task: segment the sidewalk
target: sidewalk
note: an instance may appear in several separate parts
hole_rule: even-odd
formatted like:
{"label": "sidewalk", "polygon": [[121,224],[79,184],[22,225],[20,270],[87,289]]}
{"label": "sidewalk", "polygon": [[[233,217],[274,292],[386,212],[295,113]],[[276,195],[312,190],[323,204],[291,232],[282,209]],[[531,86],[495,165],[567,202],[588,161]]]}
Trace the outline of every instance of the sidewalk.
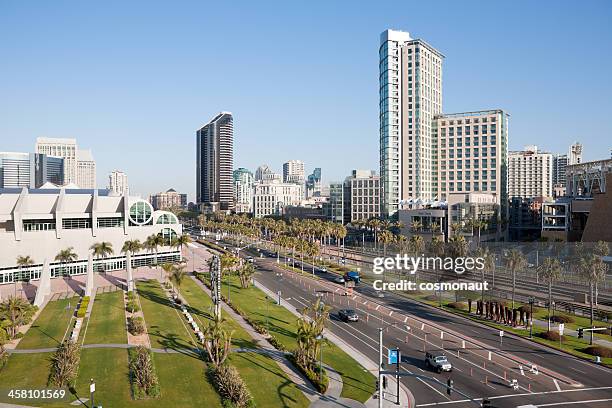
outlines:
{"label": "sidewalk", "polygon": [[[288,360],[285,355],[274,348],[263,335],[257,332],[239,315],[225,303],[223,301],[221,304],[224,311],[234,320],[253,338],[260,348],[266,350],[268,355],[275,360],[281,369],[286,373],[289,378],[304,394],[310,401],[315,401],[319,399],[320,394],[315,390],[310,382],[298,372]],[[190,278],[209,296],[211,295],[210,290],[194,276],[190,274]]]}
{"label": "sidewalk", "polygon": [[[604,339],[598,338],[595,336],[593,338],[593,343],[597,345],[603,346],[608,348],[612,348],[612,341]],[[548,322],[543,320],[537,319],[533,320],[535,326],[546,328],[548,327]],[[566,328],[564,331],[564,336],[568,336],[567,335],[576,337],[578,336],[577,331],[572,329]],[[551,323],[551,328],[558,327],[558,323]],[[591,335],[587,332],[584,333],[585,338],[589,338],[587,337]]]}

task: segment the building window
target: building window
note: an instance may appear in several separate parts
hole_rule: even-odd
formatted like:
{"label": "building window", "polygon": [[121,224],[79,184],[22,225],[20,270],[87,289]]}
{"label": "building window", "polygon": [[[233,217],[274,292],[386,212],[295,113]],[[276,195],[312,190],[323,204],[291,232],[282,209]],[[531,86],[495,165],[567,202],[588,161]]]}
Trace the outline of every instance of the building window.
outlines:
{"label": "building window", "polygon": [[62,228],[65,229],[82,229],[91,228],[91,219],[89,218],[69,218],[65,219],[62,219]]}
{"label": "building window", "polygon": [[144,201],[137,201],[130,206],[129,215],[130,222],[134,225],[142,225],[151,223],[152,213],[152,208],[150,204]]}
{"label": "building window", "polygon": [[109,217],[105,218],[98,218],[97,221],[97,227],[100,228],[106,228],[123,227],[124,225],[124,221],[123,217]]}
{"label": "building window", "polygon": [[37,231],[56,230],[56,225],[55,220],[23,220],[23,231]]}
{"label": "building window", "polygon": [[164,213],[157,218],[156,224],[178,224],[178,220],[174,214],[168,214]]}

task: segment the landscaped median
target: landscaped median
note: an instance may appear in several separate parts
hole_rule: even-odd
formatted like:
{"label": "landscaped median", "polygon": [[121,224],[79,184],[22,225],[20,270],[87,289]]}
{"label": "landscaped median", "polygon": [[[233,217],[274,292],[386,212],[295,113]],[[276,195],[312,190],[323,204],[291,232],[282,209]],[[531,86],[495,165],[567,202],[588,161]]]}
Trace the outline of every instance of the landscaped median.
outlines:
{"label": "landscaped median", "polygon": [[[230,286],[230,306],[240,314],[258,331],[266,331],[270,336],[269,341],[278,349],[284,351],[291,351],[297,349],[297,318],[288,310],[278,305],[261,290],[252,286],[243,289],[237,277],[233,276],[229,278]],[[363,402],[369,399],[375,391],[376,378],[346,353],[335,345],[331,344],[325,346],[325,362],[342,376],[343,384],[341,396]],[[211,285],[206,274],[196,274],[198,278],[207,285]],[[223,280],[224,286],[223,297],[227,296],[227,276]]]}

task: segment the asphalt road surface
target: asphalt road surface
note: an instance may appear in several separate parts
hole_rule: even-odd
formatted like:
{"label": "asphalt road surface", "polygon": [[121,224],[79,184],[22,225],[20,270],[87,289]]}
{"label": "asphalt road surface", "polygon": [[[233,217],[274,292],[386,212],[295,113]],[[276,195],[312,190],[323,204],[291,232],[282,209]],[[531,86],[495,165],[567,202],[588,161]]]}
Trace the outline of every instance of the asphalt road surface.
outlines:
{"label": "asphalt road surface", "polygon": [[[357,286],[354,295],[344,296],[344,286],[332,282],[336,275],[314,268],[318,280],[279,268],[276,256],[261,257],[259,252],[248,249],[240,252],[241,257],[254,256],[258,271],[256,280],[274,292],[281,290],[282,299],[300,310],[320,296],[332,308],[329,330],[374,361],[378,361],[378,342],[379,328],[384,326],[383,335],[384,354],[390,348],[399,348],[402,356],[402,371],[433,378],[444,384],[451,378],[455,388],[479,403],[484,398],[490,399],[494,407],[514,407],[531,404],[536,406],[547,407],[578,405],[584,407],[612,407],[612,370],[566,355],[517,337],[505,334],[501,345],[498,331],[463,318],[388,292],[381,298],[371,286],[364,283]],[[472,407],[477,405],[458,392],[447,395],[445,386],[419,378],[403,377],[402,382],[412,392],[418,406],[429,406]],[[453,366],[453,372],[437,373],[424,364],[425,351],[443,351]],[[343,308],[355,309],[360,318],[358,322],[346,323],[337,318],[337,311]],[[196,243],[196,256],[206,256],[208,250]],[[508,385],[515,378],[520,386],[516,391]],[[303,267],[307,273],[313,269],[306,263]],[[537,370],[530,370],[534,364]],[[233,248],[225,243],[229,250]]]}

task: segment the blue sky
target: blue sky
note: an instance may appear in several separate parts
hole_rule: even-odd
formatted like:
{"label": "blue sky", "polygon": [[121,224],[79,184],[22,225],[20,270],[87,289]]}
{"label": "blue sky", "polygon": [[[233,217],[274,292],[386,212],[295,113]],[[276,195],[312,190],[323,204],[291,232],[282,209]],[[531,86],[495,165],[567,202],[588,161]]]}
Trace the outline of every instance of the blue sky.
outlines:
{"label": "blue sky", "polygon": [[36,136],[75,137],[82,148],[91,148],[98,165],[98,183],[105,186],[108,172],[115,168],[127,171],[132,191],[144,195],[172,187],[193,196],[195,189],[195,130],[222,109],[235,113],[235,165],[253,169],[265,162],[280,172],[283,160],[302,159],[308,170],[322,166],[324,181],[342,180],[353,168],[378,168],[378,52],[380,32],[387,28],[409,31],[413,37],[424,39],[445,54],[443,85],[445,113],[503,107],[511,114],[510,149],[533,143],[553,152],[565,152],[574,139],[584,143],[586,160],[609,157],[612,146],[612,80],[612,2],[608,1],[322,1],[141,2],[23,1],[0,1],[0,151],[32,151]]}

